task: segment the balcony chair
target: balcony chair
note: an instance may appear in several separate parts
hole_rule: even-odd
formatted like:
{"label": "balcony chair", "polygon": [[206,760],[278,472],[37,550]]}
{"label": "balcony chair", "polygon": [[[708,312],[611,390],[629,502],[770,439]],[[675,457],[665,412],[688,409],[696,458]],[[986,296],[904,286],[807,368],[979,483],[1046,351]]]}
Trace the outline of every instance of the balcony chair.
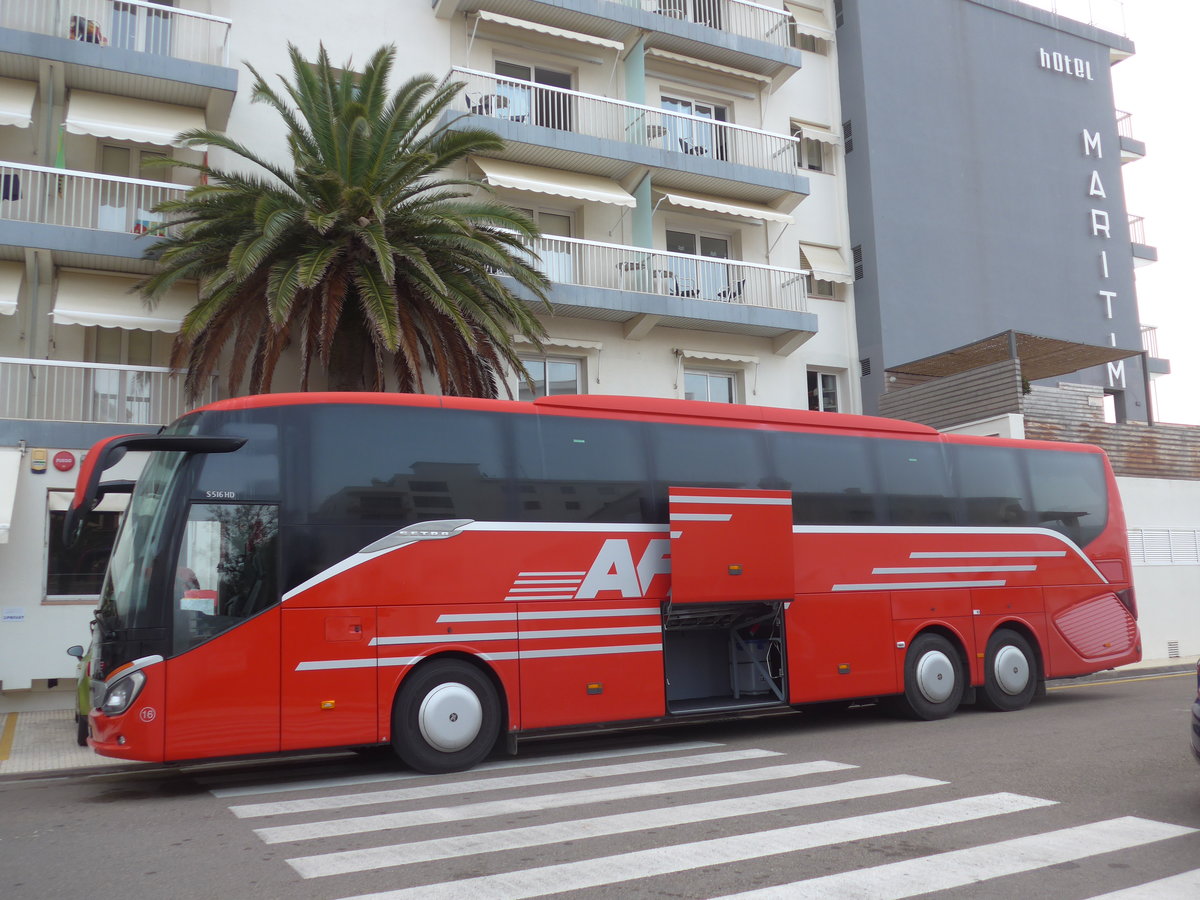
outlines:
{"label": "balcony chair", "polygon": [[726,287],[718,291],[716,295],[719,300],[726,302],[736,302],[740,300],[746,279],[740,279],[735,284]]}
{"label": "balcony chair", "polygon": [[679,142],[681,151],[688,155],[703,156],[708,155],[708,148],[701,144],[694,144],[683,138],[679,138]]}

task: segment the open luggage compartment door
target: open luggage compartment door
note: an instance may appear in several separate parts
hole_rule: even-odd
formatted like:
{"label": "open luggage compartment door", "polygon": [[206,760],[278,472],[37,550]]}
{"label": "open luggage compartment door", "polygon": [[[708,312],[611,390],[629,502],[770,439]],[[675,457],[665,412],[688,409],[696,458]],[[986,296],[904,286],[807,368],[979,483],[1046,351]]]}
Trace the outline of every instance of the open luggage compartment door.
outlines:
{"label": "open luggage compartment door", "polygon": [[740,601],[769,601],[790,600],[794,594],[794,579],[791,493],[786,491],[672,487],[668,490],[671,533],[672,604]]}

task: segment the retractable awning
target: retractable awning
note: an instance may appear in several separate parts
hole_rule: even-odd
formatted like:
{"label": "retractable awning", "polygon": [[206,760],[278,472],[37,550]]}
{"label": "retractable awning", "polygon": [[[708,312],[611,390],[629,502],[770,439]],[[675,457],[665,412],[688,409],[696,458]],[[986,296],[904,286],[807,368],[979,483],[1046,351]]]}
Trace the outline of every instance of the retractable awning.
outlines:
{"label": "retractable awning", "polygon": [[[97,513],[110,512],[123,512],[128,506],[131,494],[123,493],[106,493],[92,511]],[[50,490],[48,496],[48,509],[53,512],[64,512],[70,509],[74,491],[64,491]]]}
{"label": "retractable awning", "polygon": [[806,124],[798,124],[793,126],[793,136],[817,141],[823,143],[836,146],[841,144],[841,138],[828,129]]}
{"label": "retractable awning", "polygon": [[55,324],[112,327],[134,330],[177,332],[184,316],[198,301],[197,287],[193,284],[177,284],[151,309],[139,294],[130,292],[139,279],[101,272],[63,269],[59,273],[52,318]]}
{"label": "retractable awning", "polygon": [[676,207],[694,209],[756,220],[770,221],[789,224],[794,221],[792,216],[765,205],[746,203],[734,204],[722,199],[704,195],[692,194],[676,191],[662,192],[659,196],[662,201]]}
{"label": "retractable awning", "polygon": [[803,266],[812,270],[813,275],[816,279],[847,284],[853,284],[854,278],[838,249],[817,245],[801,244],[801,250],[803,257]]}
{"label": "retractable awning", "polygon": [[0,77],[0,125],[9,125],[21,128],[28,128],[32,122],[32,110],[38,86],[33,82]]}
{"label": "retractable awning", "polygon": [[[72,90],[69,97],[65,122],[67,132],[165,146],[183,147],[175,140],[178,133],[206,127],[205,113],[201,109],[114,95]],[[204,150],[206,146],[198,145],[191,149]]]}
{"label": "retractable awning", "polygon": [[17,484],[22,454],[20,448],[0,448],[0,543],[8,543],[14,508]]}
{"label": "retractable awning", "polygon": [[584,33],[572,31],[540,23],[482,10],[475,14],[479,21],[528,31],[610,49],[619,53],[624,50],[624,43]]}
{"label": "retractable awning", "polygon": [[19,296],[24,276],[24,266],[21,262],[9,261],[0,261],[0,315],[12,315],[16,313]]}
{"label": "retractable awning", "polygon": [[498,187],[535,192],[580,200],[604,203],[631,208],[636,207],[638,201],[615,181],[602,177],[487,158],[472,157],[473,162],[483,173],[485,183]]}
{"label": "retractable awning", "polygon": [[794,28],[797,34],[805,34],[823,40],[833,40],[834,32],[827,25],[824,12],[791,2],[785,2],[785,6],[791,14],[795,23]]}
{"label": "retractable awning", "polygon": [[678,347],[677,354],[685,358],[697,360],[704,360],[750,364],[758,364],[759,356],[733,354],[713,351],[684,349]]}
{"label": "retractable awning", "polygon": [[646,49],[645,54],[648,59],[659,59],[690,67],[708,70],[755,82],[761,84],[770,84],[772,79],[766,76],[744,70],[657,48],[652,47]]}

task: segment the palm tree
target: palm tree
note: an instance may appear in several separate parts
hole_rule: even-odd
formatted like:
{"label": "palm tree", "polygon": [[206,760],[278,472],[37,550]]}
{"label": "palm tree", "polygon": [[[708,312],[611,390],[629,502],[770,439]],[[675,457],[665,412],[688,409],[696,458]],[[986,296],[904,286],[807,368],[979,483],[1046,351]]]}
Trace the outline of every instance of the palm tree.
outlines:
{"label": "palm tree", "polygon": [[396,48],[380,48],[360,73],[334,68],[323,45],[314,64],[289,45],[293,79],[279,77],[290,104],[253,68],[252,100],[272,106],[285,124],[290,163],[281,166],[221,132],[198,129],[180,135],[185,145],[205,144],[226,150],[266,171],[268,176],[167,159],[164,163],[198,169],[202,181],[182,198],[160,204],[171,229],[148,253],[159,262],[156,272],[139,289],[151,303],[179,280],[198,280],[201,298],[184,319],[173,348],[172,366],[187,365],[186,390],[195,399],[225,358],[229,393],[236,393],[248,371],[250,393],[269,391],[279,357],[290,344],[299,346],[302,390],[307,390],[315,362],[327,370],[330,390],[382,390],[389,367],[400,392],[424,391],[424,372],[432,372],[444,394],[495,397],[505,364],[528,377],[513,348],[513,332],[537,341],[545,329],[502,275],[545,303],[548,282],[533,265],[527,243],[538,234],[530,219],[490,199],[471,201],[478,182],[445,176],[444,170],[471,154],[501,149],[501,138],[486,130],[453,130],[437,123],[463,85],[415,76],[389,95],[386,87]]}

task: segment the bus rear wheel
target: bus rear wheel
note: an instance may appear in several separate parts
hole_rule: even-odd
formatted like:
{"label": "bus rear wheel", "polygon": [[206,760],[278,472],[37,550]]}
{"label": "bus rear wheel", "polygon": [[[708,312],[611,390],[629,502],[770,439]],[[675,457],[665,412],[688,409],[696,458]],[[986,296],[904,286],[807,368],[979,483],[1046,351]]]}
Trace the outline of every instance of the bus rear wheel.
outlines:
{"label": "bus rear wheel", "polygon": [[936,633],[923,633],[912,641],[905,658],[904,691],[900,712],[912,718],[930,720],[945,718],[954,713],[960,704],[965,692],[964,670],[959,654],[948,639]]}
{"label": "bus rear wheel", "polygon": [[984,687],[977,703],[984,708],[999,711],[1013,711],[1022,709],[1030,703],[1037,689],[1038,669],[1036,658],[1027,639],[1017,632],[1009,629],[999,629],[989,638],[985,655]]}
{"label": "bus rear wheel", "polygon": [[496,689],[486,674],[476,667],[460,659],[434,660],[419,668],[402,683],[394,705],[392,721],[392,744],[397,755],[412,768],[425,773],[441,773],[465,770],[477,764],[491,752],[499,735],[501,715]]}

